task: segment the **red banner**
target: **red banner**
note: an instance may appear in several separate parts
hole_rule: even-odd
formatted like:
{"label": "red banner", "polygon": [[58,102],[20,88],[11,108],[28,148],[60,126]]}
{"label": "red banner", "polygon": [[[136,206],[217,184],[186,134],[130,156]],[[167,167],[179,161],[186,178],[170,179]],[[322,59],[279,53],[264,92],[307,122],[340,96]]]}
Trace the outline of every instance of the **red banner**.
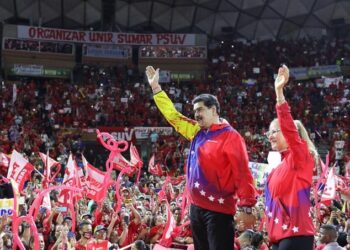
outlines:
{"label": "red banner", "polygon": [[[81,188],[80,182],[80,180],[77,173],[77,167],[75,162],[73,159],[72,155],[70,155],[67,163],[64,177],[62,185],[66,185],[68,186]],[[58,199],[61,204],[66,204],[64,205],[72,204],[74,203],[73,196],[71,192],[66,190],[63,190],[60,194],[59,199]],[[80,197],[82,196],[79,194],[75,194]]]}
{"label": "red banner", "polygon": [[96,168],[92,165],[86,161],[85,157],[83,157],[83,163],[85,167],[86,171],[86,196],[91,199],[92,199],[98,203],[102,202],[105,197],[107,190],[108,186],[105,183],[105,177],[106,173]]}
{"label": "red banner", "polygon": [[[49,158],[46,154],[39,152],[39,155],[44,164],[45,168],[44,169],[44,175],[46,178],[46,180],[44,181],[50,182],[55,178],[60,171],[61,170],[61,166],[59,162],[56,161],[50,157]],[[56,172],[55,171],[52,177],[51,176],[51,168],[54,168],[52,167],[57,167]],[[46,184],[48,184],[47,182]]]}
{"label": "red banner", "polygon": [[149,161],[148,172],[154,175],[161,176],[163,175],[163,173],[160,163],[155,164],[155,155],[153,155],[150,159]]}

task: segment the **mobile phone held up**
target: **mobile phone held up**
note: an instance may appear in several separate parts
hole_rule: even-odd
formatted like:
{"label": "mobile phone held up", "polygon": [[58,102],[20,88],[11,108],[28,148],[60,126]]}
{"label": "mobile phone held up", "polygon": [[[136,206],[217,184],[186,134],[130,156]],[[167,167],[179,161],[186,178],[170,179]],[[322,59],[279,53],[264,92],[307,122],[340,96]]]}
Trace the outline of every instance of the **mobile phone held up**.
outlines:
{"label": "mobile phone held up", "polygon": [[58,212],[62,212],[60,213],[67,212],[67,207],[57,207],[56,210]]}

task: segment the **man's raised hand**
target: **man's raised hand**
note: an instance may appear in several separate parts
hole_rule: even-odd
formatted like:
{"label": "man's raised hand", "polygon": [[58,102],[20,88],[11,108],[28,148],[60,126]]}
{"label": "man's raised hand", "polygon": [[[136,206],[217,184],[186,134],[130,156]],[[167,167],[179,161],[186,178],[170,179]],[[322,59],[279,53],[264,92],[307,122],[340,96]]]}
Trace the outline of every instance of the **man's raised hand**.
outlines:
{"label": "man's raised hand", "polygon": [[159,87],[160,89],[159,80],[159,69],[155,70],[152,66],[147,66],[146,69],[146,73],[148,80],[149,83],[153,91]]}

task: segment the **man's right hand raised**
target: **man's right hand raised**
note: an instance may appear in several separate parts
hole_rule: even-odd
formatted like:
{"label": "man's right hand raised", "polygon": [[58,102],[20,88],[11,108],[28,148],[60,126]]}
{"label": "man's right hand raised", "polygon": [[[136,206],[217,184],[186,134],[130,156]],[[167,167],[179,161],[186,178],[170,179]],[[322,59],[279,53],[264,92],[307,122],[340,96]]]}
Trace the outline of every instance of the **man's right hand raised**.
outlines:
{"label": "man's right hand raised", "polygon": [[147,66],[146,69],[146,73],[148,80],[149,84],[151,87],[154,94],[160,92],[162,90],[160,85],[159,84],[159,67],[156,71],[152,66]]}

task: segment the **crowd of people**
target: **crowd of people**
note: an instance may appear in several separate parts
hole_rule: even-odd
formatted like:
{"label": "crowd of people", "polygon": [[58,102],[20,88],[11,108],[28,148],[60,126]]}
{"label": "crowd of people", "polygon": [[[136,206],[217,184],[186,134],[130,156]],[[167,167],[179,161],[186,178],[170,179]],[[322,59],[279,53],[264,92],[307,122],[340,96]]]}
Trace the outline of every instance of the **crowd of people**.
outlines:
{"label": "crowd of people", "polygon": [[[158,194],[165,179],[144,172],[137,186],[126,174],[123,178],[120,191],[110,187],[102,204],[97,205],[97,203],[85,197],[75,204],[76,230],[72,231],[72,215],[67,209],[58,203],[59,193],[55,191],[50,192],[51,210],[41,207],[35,223],[44,247],[39,249],[85,249],[87,241],[108,239],[108,249],[117,249],[131,244],[138,240],[150,244],[154,244],[161,238],[166,222],[166,216],[165,201],[158,200]],[[35,189],[43,189],[43,180],[40,174],[34,172],[23,191],[25,199],[19,206],[19,215],[27,215],[30,205],[37,196]],[[166,187],[167,194],[174,217],[178,226],[182,225],[187,219],[181,217],[181,206],[184,181]],[[0,218],[1,235],[0,240],[1,249],[12,249],[14,242],[12,238],[12,222],[10,217],[5,215]],[[25,221],[19,228],[19,236],[27,249],[33,249],[33,236],[30,232],[30,225]],[[180,245],[192,243],[191,233],[187,224],[176,235],[174,241]],[[116,201],[116,192],[121,192],[122,206],[119,213],[115,213]],[[43,171],[43,163],[34,164],[38,171]],[[62,178],[57,178],[52,184],[62,184]],[[114,181],[117,175],[115,170],[112,174]]]}
{"label": "crowd of people", "polygon": [[[37,156],[37,152],[46,152],[50,148],[50,156],[65,165],[70,151],[75,151],[78,163],[84,144],[79,133],[62,133],[63,129],[95,128],[99,126],[130,127],[137,126],[156,127],[168,124],[158,111],[144,76],[131,68],[105,68],[97,66],[84,65],[81,79],[85,84],[76,84],[60,79],[17,81],[15,91],[12,82],[3,83],[0,90],[2,98],[0,113],[0,152],[10,154],[14,149],[27,155],[39,172],[43,172],[43,164]],[[349,55],[344,41],[300,41],[292,42],[226,43],[209,52],[207,79],[186,84],[167,84],[162,86],[174,103],[177,110],[189,117],[193,117],[193,106],[191,102],[198,93],[211,93],[217,97],[220,104],[220,116],[226,119],[243,137],[246,143],[249,160],[255,162],[265,162],[271,145],[265,134],[269,130],[270,122],[276,117],[275,106],[275,93],[272,76],[276,69],[276,61],[296,67],[335,64],[338,57]],[[108,239],[110,249],[126,246],[136,241],[140,249],[161,239],[167,218],[165,201],[157,201],[158,193],[162,188],[165,178],[152,175],[143,169],[143,174],[138,185],[135,178],[124,177],[122,185],[123,206],[119,214],[114,214],[116,189],[110,188],[102,205],[97,207],[95,201],[84,198],[76,204],[76,230],[72,232],[72,215],[63,211],[57,202],[58,192],[50,193],[52,212],[42,209],[36,221],[44,249],[61,249],[61,243],[77,248],[92,239],[99,240]],[[291,79],[285,94],[294,117],[302,121],[316,145],[327,145],[330,151],[334,151],[334,141],[345,141],[343,162],[349,153],[350,95],[350,80],[345,78],[340,82],[321,88],[314,79],[299,81]],[[315,235],[317,240],[324,244],[335,242],[339,233],[338,242],[349,249],[350,239],[347,235],[350,228],[349,211],[340,209],[347,202],[340,200],[320,208],[321,218],[317,218],[315,209],[311,209],[316,230]],[[188,143],[180,135],[160,136],[153,131],[150,135],[151,152],[156,154],[156,161],[161,162],[164,170],[174,176],[183,175],[185,162],[190,152]],[[249,230],[239,217],[235,218],[237,239],[235,245],[237,249],[267,249],[266,231],[264,225],[265,203],[260,197],[252,212],[256,219]],[[187,223],[188,219],[182,204],[185,182],[181,181],[166,187],[167,198],[180,231],[173,234],[173,242],[176,247],[184,249],[193,242],[192,233]],[[20,205],[21,215],[27,213],[36,190],[40,190],[43,181],[39,173],[33,172],[31,180],[27,183],[24,191],[26,202]],[[11,249],[11,218],[3,216],[1,221],[3,249]],[[33,240],[28,225],[24,223],[20,228],[20,235],[27,248],[32,250]],[[93,163],[103,170],[105,159]],[[255,84],[245,84],[244,79],[256,79]],[[259,73],[253,71],[253,67],[259,67]],[[57,183],[62,181],[63,171]],[[331,157],[331,163],[336,159]]]}
{"label": "crowd of people", "polygon": [[[1,151],[9,154],[14,147],[20,151],[25,149],[31,152],[37,152],[44,142],[56,150],[61,147],[61,142],[68,144],[69,140],[64,140],[59,132],[63,128],[93,128],[97,126],[131,127],[136,126],[165,126],[166,124],[157,111],[151,98],[151,94],[144,83],[136,83],[114,84],[104,73],[91,73],[90,78],[95,78],[98,83],[90,81],[83,85],[73,85],[63,80],[57,79],[46,80],[40,83],[34,81],[17,83],[17,96],[13,106],[12,84],[7,83],[3,84],[0,90],[2,96],[1,123]],[[270,101],[274,95],[272,87],[266,84],[259,84],[248,86],[218,80],[210,85],[198,82],[188,85],[179,86],[175,84],[168,85],[164,87],[174,99],[176,105],[184,114],[191,116],[192,108],[189,102],[196,95],[196,91],[213,93],[218,97],[222,107],[221,115],[244,135],[252,161],[265,162],[268,145],[264,133],[268,126],[268,120],[274,117],[274,108]],[[348,150],[349,131],[347,124],[349,124],[349,83],[347,79],[337,85],[333,84],[328,88],[318,88],[315,82],[309,81],[299,83],[295,82],[289,86],[292,94],[290,99],[293,104],[293,111],[305,124],[316,143],[321,143],[332,149],[335,140],[342,140],[346,142],[344,151]],[[114,76],[115,80],[127,78],[128,73]],[[132,114],[127,110],[133,110]]]}

